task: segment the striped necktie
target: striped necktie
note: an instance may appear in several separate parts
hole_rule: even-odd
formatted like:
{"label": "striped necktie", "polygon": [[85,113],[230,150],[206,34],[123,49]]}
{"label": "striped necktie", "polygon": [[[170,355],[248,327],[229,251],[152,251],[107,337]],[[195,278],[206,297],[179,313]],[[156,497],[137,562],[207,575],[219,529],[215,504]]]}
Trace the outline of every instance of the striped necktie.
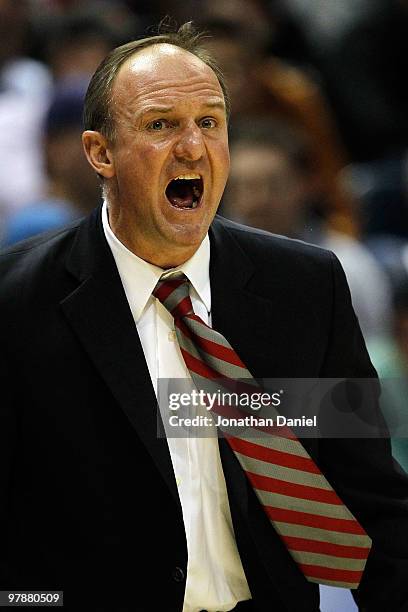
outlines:
{"label": "striped necktie", "polygon": [[[353,589],[359,586],[371,545],[371,540],[356,519],[340,499],[303,446],[293,433],[287,428],[287,434],[267,435],[250,440],[245,437],[225,435],[271,523],[307,580],[322,584]],[[173,316],[176,333],[183,358],[197,389],[203,388],[205,380],[217,380],[247,379],[249,384],[256,384],[252,376],[229,343],[222,335],[208,326],[194,313],[189,293],[190,283],[183,273],[179,272],[171,276],[161,278],[155,288],[153,294]]]}

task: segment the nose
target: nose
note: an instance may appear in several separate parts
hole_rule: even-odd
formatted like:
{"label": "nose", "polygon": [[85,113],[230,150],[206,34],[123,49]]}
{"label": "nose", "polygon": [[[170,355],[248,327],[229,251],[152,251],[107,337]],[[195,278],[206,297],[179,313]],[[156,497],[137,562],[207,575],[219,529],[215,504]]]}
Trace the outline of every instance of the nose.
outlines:
{"label": "nose", "polygon": [[174,149],[175,156],[180,160],[188,161],[192,162],[200,160],[204,152],[204,148],[203,135],[200,128],[195,122],[185,127],[182,131]]}

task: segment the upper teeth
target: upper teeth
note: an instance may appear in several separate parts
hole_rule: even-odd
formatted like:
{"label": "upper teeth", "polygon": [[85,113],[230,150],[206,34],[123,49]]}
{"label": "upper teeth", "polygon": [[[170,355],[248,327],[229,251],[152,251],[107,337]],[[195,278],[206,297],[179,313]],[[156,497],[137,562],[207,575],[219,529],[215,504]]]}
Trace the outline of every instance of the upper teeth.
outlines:
{"label": "upper teeth", "polygon": [[172,180],[192,180],[199,179],[202,177],[198,174],[193,174],[185,174],[179,175]]}

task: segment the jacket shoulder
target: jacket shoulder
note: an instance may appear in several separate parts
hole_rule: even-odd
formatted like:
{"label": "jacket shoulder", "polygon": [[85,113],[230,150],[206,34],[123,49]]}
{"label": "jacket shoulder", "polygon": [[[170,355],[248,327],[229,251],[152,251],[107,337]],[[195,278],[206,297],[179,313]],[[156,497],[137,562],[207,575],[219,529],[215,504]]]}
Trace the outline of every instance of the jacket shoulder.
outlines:
{"label": "jacket shoulder", "polygon": [[35,236],[0,250],[0,284],[2,297],[7,298],[10,290],[14,296],[16,290],[37,277],[39,271],[45,272],[49,271],[54,273],[65,260],[72,244],[81,220],[78,220],[63,228]]}
{"label": "jacket shoulder", "polygon": [[249,258],[253,259],[257,263],[261,260],[265,261],[265,257],[270,262],[278,260],[283,262],[288,265],[292,262],[297,265],[306,264],[326,265],[336,258],[330,250],[297,239],[289,238],[285,236],[274,234],[263,230],[243,225],[217,215],[214,221],[213,227],[215,232],[221,232],[226,231],[236,242]]}

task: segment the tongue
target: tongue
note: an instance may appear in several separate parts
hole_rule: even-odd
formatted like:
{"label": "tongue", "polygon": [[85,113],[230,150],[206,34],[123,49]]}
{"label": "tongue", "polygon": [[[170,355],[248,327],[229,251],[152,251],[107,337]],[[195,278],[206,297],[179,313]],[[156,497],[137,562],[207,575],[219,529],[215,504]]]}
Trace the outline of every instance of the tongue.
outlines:
{"label": "tongue", "polygon": [[176,182],[179,184],[170,184],[170,185],[167,191],[167,196],[169,200],[174,206],[182,208],[188,208],[192,207],[194,198],[192,186],[186,183]]}

